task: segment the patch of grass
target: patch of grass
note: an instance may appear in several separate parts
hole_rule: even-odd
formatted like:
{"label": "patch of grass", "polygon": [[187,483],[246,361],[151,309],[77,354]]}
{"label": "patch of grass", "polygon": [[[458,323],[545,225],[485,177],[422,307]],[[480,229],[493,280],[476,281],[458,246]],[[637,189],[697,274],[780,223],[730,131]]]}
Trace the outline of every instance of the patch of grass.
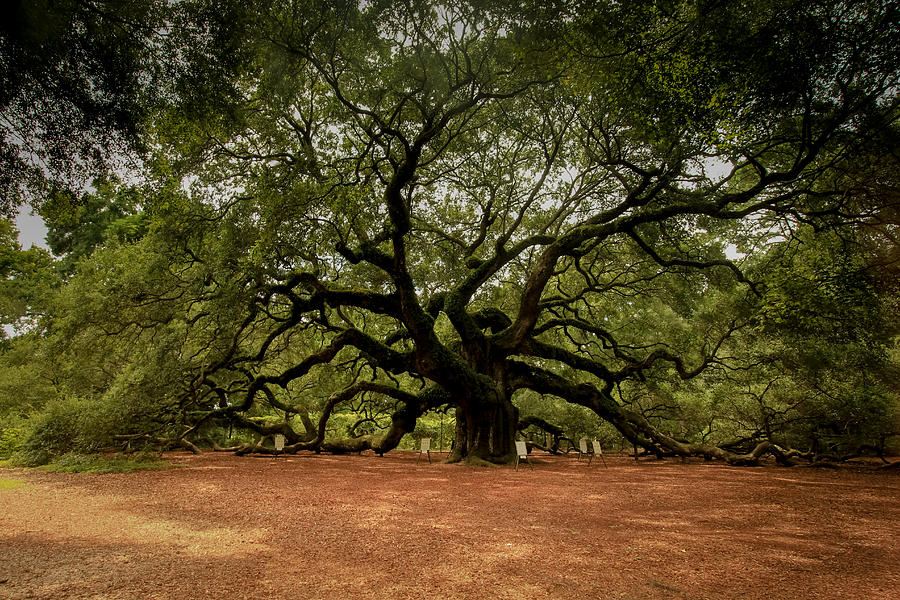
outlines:
{"label": "patch of grass", "polygon": [[98,473],[102,474],[117,473],[127,473],[142,470],[157,470],[169,468],[173,464],[151,456],[141,455],[127,457],[123,456],[114,456],[90,455],[74,453],[68,453],[61,456],[49,464],[40,468],[55,472],[72,473]]}
{"label": "patch of grass", "polygon": [[12,479],[0,479],[0,491],[16,489],[24,487],[26,483],[20,480]]}

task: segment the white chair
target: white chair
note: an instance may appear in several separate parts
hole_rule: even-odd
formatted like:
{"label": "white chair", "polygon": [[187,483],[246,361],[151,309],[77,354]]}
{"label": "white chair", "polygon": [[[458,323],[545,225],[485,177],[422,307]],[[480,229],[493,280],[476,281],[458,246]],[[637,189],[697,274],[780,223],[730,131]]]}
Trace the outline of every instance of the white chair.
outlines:
{"label": "white chair", "polygon": [[605,461],[605,457],[604,457],[600,443],[595,438],[592,442],[593,450],[593,454],[589,458],[589,467],[593,457],[599,456],[603,462],[605,468],[609,468]]}
{"label": "white chair", "polygon": [[[587,438],[581,438],[579,441],[579,451],[578,460],[580,461],[583,456],[589,456],[587,442]],[[590,456],[589,458],[589,465],[590,463]]]}
{"label": "white chair", "polygon": [[419,453],[417,456],[417,465],[419,460],[424,453],[427,456],[429,464],[431,464],[430,452],[430,448],[431,438],[421,438],[421,448]]}
{"label": "white chair", "polygon": [[285,439],[284,435],[280,434],[276,434],[273,439],[274,445],[274,458],[277,458],[278,455],[283,452],[285,444]]}
{"label": "white chair", "polygon": [[527,447],[525,441],[515,441],[516,453],[516,458],[515,469],[517,471],[520,460],[524,460],[533,469],[533,465],[530,461],[528,457]]}

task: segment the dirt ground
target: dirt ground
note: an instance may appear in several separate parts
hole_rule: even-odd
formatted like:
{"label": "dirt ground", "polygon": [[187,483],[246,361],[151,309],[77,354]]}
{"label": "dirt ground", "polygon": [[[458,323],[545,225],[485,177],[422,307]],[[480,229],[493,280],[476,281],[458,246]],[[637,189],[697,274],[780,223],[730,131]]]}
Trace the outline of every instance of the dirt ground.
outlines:
{"label": "dirt ground", "polygon": [[70,475],[0,468],[0,555],[0,598],[78,599],[337,599],[472,598],[739,599],[896,599],[900,586],[900,474],[897,470],[748,468],[613,456],[590,465],[573,457],[535,456],[533,467],[482,469],[419,461],[413,452],[392,452],[387,457],[306,455],[272,458],[171,454],[166,458],[184,466],[162,471],[109,475]]}

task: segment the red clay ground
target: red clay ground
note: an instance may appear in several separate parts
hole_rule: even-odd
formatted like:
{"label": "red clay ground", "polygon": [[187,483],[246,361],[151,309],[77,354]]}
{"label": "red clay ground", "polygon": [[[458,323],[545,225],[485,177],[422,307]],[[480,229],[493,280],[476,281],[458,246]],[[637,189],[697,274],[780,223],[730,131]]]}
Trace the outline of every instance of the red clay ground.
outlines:
{"label": "red clay ground", "polygon": [[394,452],[385,457],[312,455],[272,458],[171,454],[168,459],[186,466],[169,470],[116,475],[68,475],[0,468],[0,478],[22,480],[26,485],[0,492],[0,598],[166,599],[353,599],[451,598],[767,599],[894,599],[900,597],[900,472],[886,471],[747,468],[609,457],[609,468],[571,458],[538,457],[535,467],[487,469],[422,463],[411,452]]}

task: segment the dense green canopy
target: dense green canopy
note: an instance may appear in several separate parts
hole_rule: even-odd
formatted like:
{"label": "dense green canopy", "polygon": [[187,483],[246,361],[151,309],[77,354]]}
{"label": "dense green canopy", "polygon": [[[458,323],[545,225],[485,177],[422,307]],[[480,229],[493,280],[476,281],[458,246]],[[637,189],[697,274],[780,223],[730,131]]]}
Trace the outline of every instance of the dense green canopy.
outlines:
{"label": "dense green canopy", "polygon": [[108,169],[134,168],[146,139],[142,128],[158,108],[177,100],[183,107],[197,114],[219,107],[234,94],[233,83],[226,77],[245,56],[240,50],[241,14],[231,1],[162,2],[155,0],[12,0],[4,3],[0,30],[0,214],[9,214],[25,201],[39,204],[52,192],[76,190]]}
{"label": "dense green canopy", "polygon": [[[285,434],[289,450],[390,451],[432,415],[455,410],[453,460],[509,461],[519,424],[555,422],[570,436],[591,435],[627,442],[656,454],[697,455],[750,464],[769,452],[785,463],[801,451],[880,452],[899,428],[895,365],[898,18],[893,3],[812,1],[585,3],[427,2],[272,2],[229,8],[235,26],[211,30],[199,19],[215,2],[179,3],[191,26],[174,38],[183,71],[204,74],[202,87],[170,90],[165,103],[128,96],[138,107],[142,174],[107,176],[85,193],[44,197],[53,250],[63,254],[59,286],[38,325],[15,343],[37,344],[49,354],[31,368],[52,372],[51,407],[30,421],[47,427],[81,405],[83,438],[99,445],[112,434],[204,443],[236,428],[260,435],[238,451],[263,450],[268,435]],[[164,68],[152,52],[126,70],[139,83]],[[187,52],[210,47],[210,39],[228,39],[236,52]]]}

